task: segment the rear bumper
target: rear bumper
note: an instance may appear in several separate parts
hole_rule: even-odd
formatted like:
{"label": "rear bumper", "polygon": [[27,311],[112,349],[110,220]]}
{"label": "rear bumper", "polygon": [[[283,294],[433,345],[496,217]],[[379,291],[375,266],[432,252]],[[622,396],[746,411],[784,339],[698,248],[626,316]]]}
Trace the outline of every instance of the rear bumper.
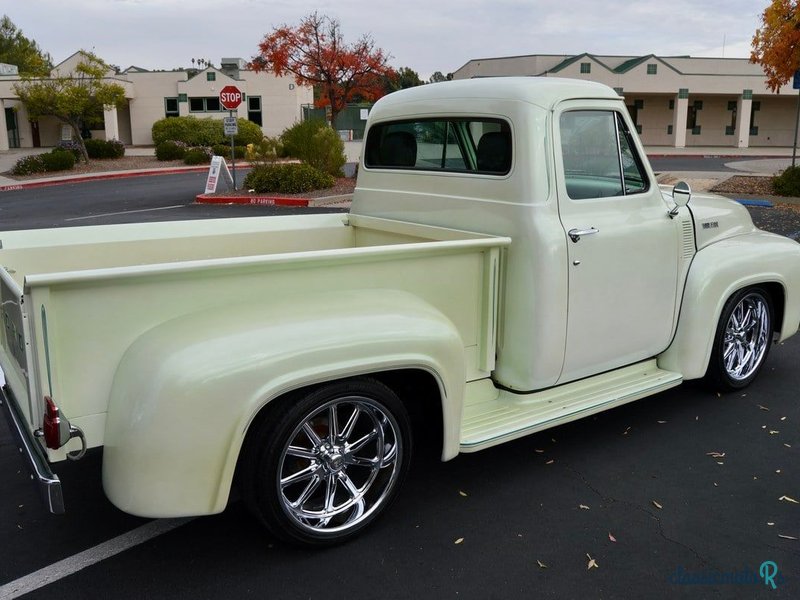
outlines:
{"label": "rear bumper", "polygon": [[19,450],[44,503],[52,514],[61,514],[65,513],[61,484],[58,476],[53,473],[41,446],[29,431],[12,392],[7,386],[0,387],[0,404],[6,417]]}

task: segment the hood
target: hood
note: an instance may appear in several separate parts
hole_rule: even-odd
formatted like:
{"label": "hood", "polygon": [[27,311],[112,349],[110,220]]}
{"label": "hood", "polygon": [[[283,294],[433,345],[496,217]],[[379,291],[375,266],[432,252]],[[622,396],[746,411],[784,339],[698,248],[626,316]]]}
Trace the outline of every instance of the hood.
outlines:
{"label": "hood", "polygon": [[[688,206],[694,220],[696,246],[698,250],[723,239],[752,232],[757,230],[752,221],[750,214],[746,208],[737,202],[721,196],[705,193],[692,193]],[[668,202],[672,202],[670,193],[665,193]]]}

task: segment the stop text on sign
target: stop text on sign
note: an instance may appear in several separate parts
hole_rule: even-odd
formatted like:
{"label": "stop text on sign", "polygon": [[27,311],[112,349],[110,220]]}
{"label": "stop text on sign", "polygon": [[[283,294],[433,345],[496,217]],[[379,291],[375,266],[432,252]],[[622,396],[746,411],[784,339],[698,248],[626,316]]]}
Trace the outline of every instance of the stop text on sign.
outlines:
{"label": "stop text on sign", "polygon": [[240,90],[234,86],[225,86],[220,92],[219,96],[220,102],[224,108],[231,110],[236,109],[242,101],[242,94]]}

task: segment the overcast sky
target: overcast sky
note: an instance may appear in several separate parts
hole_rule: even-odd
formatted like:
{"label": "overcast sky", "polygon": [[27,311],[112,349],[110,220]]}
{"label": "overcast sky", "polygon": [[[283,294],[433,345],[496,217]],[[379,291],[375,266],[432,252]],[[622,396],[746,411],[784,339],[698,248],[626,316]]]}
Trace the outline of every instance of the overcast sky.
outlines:
{"label": "overcast sky", "polygon": [[410,67],[426,78],[435,71],[452,72],[471,59],[526,54],[577,54],[583,52],[624,55],[674,55],[748,57],[750,41],[769,0],[435,0],[367,1],[339,0],[119,0],[0,0],[0,12],[7,14],[26,36],[35,40],[58,63],[80,48],[93,50],[107,62],[124,68],[134,65],[152,70],[191,66],[191,58],[206,58],[218,66],[220,57],[239,57],[249,60],[256,54],[258,42],[275,26],[295,23],[314,10],[340,19],[346,41],[355,41],[361,34],[370,33],[378,45],[391,54],[393,67]]}

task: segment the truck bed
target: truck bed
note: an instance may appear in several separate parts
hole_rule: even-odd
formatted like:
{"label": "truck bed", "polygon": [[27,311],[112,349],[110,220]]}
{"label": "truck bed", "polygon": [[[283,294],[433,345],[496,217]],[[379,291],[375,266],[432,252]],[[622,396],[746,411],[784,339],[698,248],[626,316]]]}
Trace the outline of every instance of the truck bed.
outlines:
{"label": "truck bed", "polygon": [[[293,298],[320,297],[320,310],[324,310],[324,294],[345,290],[391,289],[415,294],[444,314],[456,325],[464,341],[467,372],[472,379],[486,375],[493,365],[500,248],[511,240],[474,233],[355,215],[332,214],[303,216],[232,219],[3,232],[0,256],[4,318],[0,364],[31,428],[42,421],[41,397],[48,395],[55,397],[67,417],[84,430],[90,447],[102,445],[107,401],[117,364],[130,344],[150,328],[183,315],[208,310],[232,311],[258,303],[266,311]],[[50,461],[62,459],[67,448],[49,454]],[[393,266],[374,266],[391,259]],[[25,337],[24,349],[19,342],[19,332]]]}

